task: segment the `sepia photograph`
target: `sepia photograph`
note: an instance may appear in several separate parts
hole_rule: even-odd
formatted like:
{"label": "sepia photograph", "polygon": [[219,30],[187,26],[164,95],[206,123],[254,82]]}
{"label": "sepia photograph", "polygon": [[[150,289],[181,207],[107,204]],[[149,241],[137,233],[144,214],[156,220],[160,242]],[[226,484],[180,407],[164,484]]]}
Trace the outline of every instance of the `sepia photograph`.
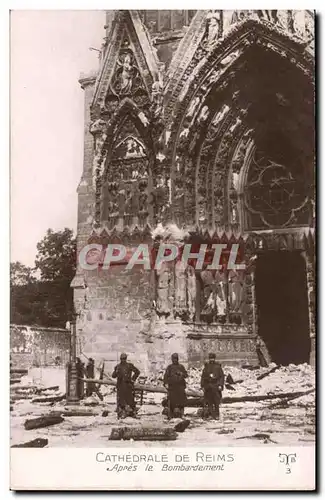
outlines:
{"label": "sepia photograph", "polygon": [[[270,454],[284,489],[299,489],[306,472],[306,489],[312,489],[316,467],[311,459],[309,473],[302,462],[315,454],[316,425],[315,202],[315,11],[303,10],[12,10],[10,16],[10,62],[11,240],[10,263],[10,445],[13,458],[27,448],[41,462],[46,453],[74,449],[93,450],[93,462],[104,467],[107,481],[120,471],[127,478],[143,470],[156,472],[156,483],[167,489],[161,474],[178,472],[178,490],[184,486],[184,477],[210,474],[215,489],[224,470],[237,467],[246,448],[255,450],[257,464],[261,453]],[[31,481],[12,458],[12,489],[31,489]]]}

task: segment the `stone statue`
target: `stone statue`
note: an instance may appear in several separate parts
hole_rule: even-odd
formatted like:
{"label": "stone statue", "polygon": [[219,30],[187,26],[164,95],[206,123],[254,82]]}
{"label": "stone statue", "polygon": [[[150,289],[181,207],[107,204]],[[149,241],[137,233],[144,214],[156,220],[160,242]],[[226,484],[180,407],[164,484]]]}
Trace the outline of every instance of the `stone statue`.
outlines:
{"label": "stone statue", "polygon": [[132,56],[130,53],[126,53],[117,60],[117,64],[119,67],[115,80],[114,86],[114,90],[119,94],[130,94],[132,90],[133,82],[136,72],[136,68],[133,63]]}
{"label": "stone statue", "polygon": [[195,271],[193,267],[189,265],[187,268],[187,298],[188,310],[190,319],[194,321],[196,310],[196,280]]}
{"label": "stone statue", "polygon": [[156,311],[158,315],[168,317],[172,313],[171,294],[171,290],[172,272],[169,266],[164,265],[156,271],[157,275],[157,294]]}
{"label": "stone statue", "polygon": [[218,38],[220,29],[220,13],[216,11],[210,11],[207,16],[207,44],[210,45]]}
{"label": "stone statue", "polygon": [[187,312],[187,294],[186,271],[186,264],[181,260],[176,263],[175,268],[175,301],[174,305],[175,309],[175,315],[181,316]]}
{"label": "stone statue", "polygon": [[152,108],[152,113],[155,119],[160,118],[162,117],[163,111],[163,100],[162,85],[161,81],[155,81],[152,86],[152,103],[151,110]]}

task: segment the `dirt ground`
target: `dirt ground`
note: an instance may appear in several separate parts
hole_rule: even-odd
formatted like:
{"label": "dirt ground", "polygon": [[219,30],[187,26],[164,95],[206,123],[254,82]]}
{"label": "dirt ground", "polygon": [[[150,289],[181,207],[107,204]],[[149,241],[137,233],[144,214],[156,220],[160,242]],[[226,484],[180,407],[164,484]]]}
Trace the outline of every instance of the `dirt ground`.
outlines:
{"label": "dirt ground", "polygon": [[[187,408],[184,416],[190,420],[190,426],[182,433],[177,433],[177,441],[154,441],[146,442],[146,446],[156,446],[165,447],[202,445],[209,446],[242,446],[311,445],[315,444],[315,392],[290,401],[276,399],[271,401],[223,404],[221,408],[221,416],[219,421],[205,421],[197,415],[197,408]],[[130,441],[110,441],[109,437],[113,427],[137,426],[141,425],[153,427],[160,425],[173,426],[173,421],[168,422],[162,414],[161,402],[164,394],[146,393],[136,419],[130,418],[118,421],[115,410],[116,388],[102,386],[104,401],[100,402],[96,396],[81,402],[78,408],[89,411],[89,416],[76,417],[64,415],[64,421],[59,424],[34,430],[24,430],[24,420],[54,412],[65,412],[65,400],[55,404],[43,403],[32,403],[32,394],[26,399],[12,401],[11,422],[11,445],[23,443],[36,438],[48,438],[48,447],[118,447],[129,446]],[[232,368],[227,369],[234,379],[244,379],[233,391],[224,390],[224,396],[241,396],[247,394],[261,394],[308,390],[314,386],[315,371],[308,365],[292,366],[282,368],[260,381],[256,380],[257,376],[263,369],[253,372]],[[64,370],[50,369],[32,369],[10,393],[19,393],[19,386],[37,385],[45,387],[59,385],[59,390],[55,392],[48,390],[49,394],[64,394],[65,390]],[[200,371],[192,370],[189,377],[188,388],[196,389]],[[143,442],[132,442],[132,447],[143,447]],[[104,409],[108,412],[108,416],[102,416]]]}

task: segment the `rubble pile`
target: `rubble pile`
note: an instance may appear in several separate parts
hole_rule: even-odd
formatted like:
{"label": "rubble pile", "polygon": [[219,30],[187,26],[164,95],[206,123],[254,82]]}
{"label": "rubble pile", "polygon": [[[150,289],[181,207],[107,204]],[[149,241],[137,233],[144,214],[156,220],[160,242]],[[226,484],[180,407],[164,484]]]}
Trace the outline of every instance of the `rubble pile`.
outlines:
{"label": "rubble pile", "polygon": [[[229,373],[235,382],[242,381],[231,386],[233,390],[225,388],[222,396],[245,396],[263,394],[267,394],[288,393],[298,391],[306,391],[315,387],[315,370],[308,364],[281,366],[260,380],[257,380],[259,376],[267,373],[277,366],[273,363],[266,368],[259,368],[255,370],[235,367],[224,367],[225,379]],[[199,391],[202,369],[190,368],[187,383],[189,388]],[[315,392],[302,397],[309,401],[315,400]]]}
{"label": "rubble pile", "polygon": [[[314,368],[307,364],[282,366],[278,366],[272,362],[267,368],[259,367],[251,369],[253,367],[243,368],[228,366],[223,367],[226,382],[223,394],[224,397],[233,396],[243,397],[248,396],[296,392],[299,391],[303,392],[315,388],[315,372]],[[192,367],[188,369],[187,389],[197,392],[201,392],[201,380],[202,368]],[[162,371],[156,374],[145,377],[139,377],[138,382],[141,384],[149,385],[153,387],[162,386],[164,372]],[[302,397],[309,401],[313,401],[315,394],[309,394]],[[145,397],[155,397],[149,393],[146,393]],[[230,382],[226,379],[230,374]]]}
{"label": "rubble pile", "polygon": [[[186,409],[187,427],[184,433],[169,422],[177,432],[177,440],[181,443],[206,443],[207,436],[217,435],[218,443],[228,445],[229,441],[237,445],[245,445],[253,439],[255,444],[302,443],[307,445],[315,442],[315,370],[307,364],[280,367],[272,364],[265,368],[247,366],[243,368],[224,366],[226,382],[223,397],[220,422],[208,421],[201,418],[199,413],[201,408],[203,395],[200,387],[202,368],[188,368],[187,390],[189,394],[194,391],[198,396],[188,395],[189,404]],[[29,447],[62,446],[62,438],[67,446],[84,446],[105,445],[113,428],[134,427],[142,435],[130,436],[133,441],[148,437],[143,428],[154,426],[160,429],[167,427],[162,412],[162,402],[166,397],[166,393],[156,391],[163,386],[163,371],[147,377],[140,376],[136,385],[137,418],[127,418],[118,422],[116,412],[116,387],[103,384],[99,384],[102,400],[96,393],[83,399],[78,406],[66,405],[64,390],[66,385],[56,376],[36,378],[30,374],[22,377],[21,382],[11,384],[12,425],[12,446],[17,447]],[[158,442],[161,437],[155,435],[150,438]],[[182,419],[179,424],[185,425]]]}
{"label": "rubble pile", "polygon": [[18,383],[10,385],[10,409],[14,411],[14,405],[24,400],[30,400],[31,403],[44,403],[51,404],[55,402],[61,401],[65,398],[65,394],[59,391],[59,386],[46,387],[39,384],[36,385],[30,382],[26,384]]}

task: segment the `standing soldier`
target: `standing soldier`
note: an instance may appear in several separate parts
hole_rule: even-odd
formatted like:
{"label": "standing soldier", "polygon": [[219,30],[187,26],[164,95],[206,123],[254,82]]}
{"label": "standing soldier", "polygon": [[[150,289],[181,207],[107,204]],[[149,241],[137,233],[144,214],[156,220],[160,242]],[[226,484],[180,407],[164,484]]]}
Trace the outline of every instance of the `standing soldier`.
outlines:
{"label": "standing soldier", "polygon": [[216,362],[216,355],[210,352],[208,364],[207,362],[202,372],[201,382],[201,386],[204,392],[204,406],[208,408],[208,413],[212,418],[219,419],[219,408],[221,400],[224,383],[224,374],[221,366],[219,362]]}
{"label": "standing soldier", "polygon": [[172,362],[167,368],[164,375],[164,385],[168,390],[168,405],[169,413],[168,417],[171,418],[179,416],[183,417],[184,412],[184,408],[186,404],[186,392],[185,394],[186,383],[185,378],[189,377],[188,376],[187,371],[183,365],[179,364],[178,354],[174,353],[171,358]]}
{"label": "standing soldier", "polygon": [[118,418],[124,418],[127,416],[135,416],[134,384],[140,373],[140,371],[131,363],[127,362],[127,356],[124,352],[120,356],[120,363],[116,366],[112,375],[113,378],[117,378],[117,410]]}

